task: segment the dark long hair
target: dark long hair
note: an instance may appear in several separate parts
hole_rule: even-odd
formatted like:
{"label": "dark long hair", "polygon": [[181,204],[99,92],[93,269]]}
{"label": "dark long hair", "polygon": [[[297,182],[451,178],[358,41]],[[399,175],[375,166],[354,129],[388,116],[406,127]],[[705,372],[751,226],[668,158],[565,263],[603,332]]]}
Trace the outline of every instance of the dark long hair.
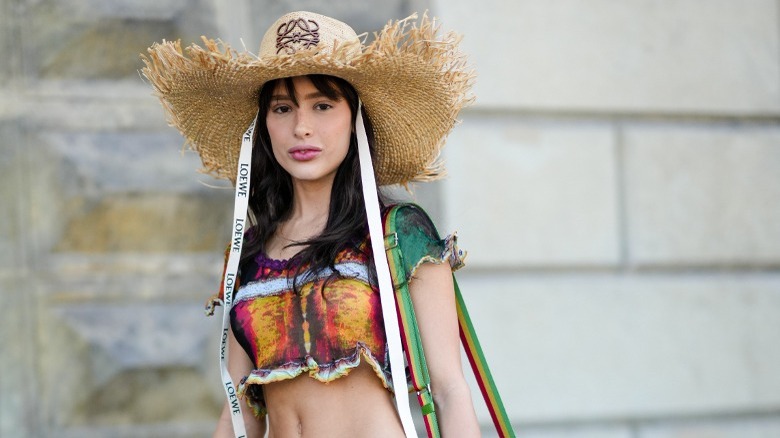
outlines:
{"label": "dark long hair", "polygon": [[[296,278],[306,266],[316,273],[330,267],[337,276],[334,262],[338,253],[347,247],[361,252],[360,247],[368,235],[367,225],[354,123],[355,116],[358,110],[358,96],[356,90],[345,80],[327,75],[308,75],[316,89],[329,98],[336,100],[345,99],[351,111],[353,126],[347,155],[337,169],[332,188],[327,222],[321,234],[303,242],[291,243],[304,247],[286,264]],[[270,108],[273,92],[278,84],[282,83],[294,104],[298,104],[292,77],[267,82],[261,89],[258,98],[259,111],[253,142],[253,151],[249,211],[250,230],[246,235],[240,266],[244,265],[259,254],[264,253],[266,243],[276,231],[280,223],[289,218],[292,211],[293,191],[292,179],[274,157],[266,121],[266,116]],[[362,112],[372,159],[374,158],[373,131],[370,119]],[[370,275],[374,276],[373,258],[369,246],[366,251]],[[384,197],[379,193],[380,208],[384,209]],[[298,284],[294,281],[296,292]]]}

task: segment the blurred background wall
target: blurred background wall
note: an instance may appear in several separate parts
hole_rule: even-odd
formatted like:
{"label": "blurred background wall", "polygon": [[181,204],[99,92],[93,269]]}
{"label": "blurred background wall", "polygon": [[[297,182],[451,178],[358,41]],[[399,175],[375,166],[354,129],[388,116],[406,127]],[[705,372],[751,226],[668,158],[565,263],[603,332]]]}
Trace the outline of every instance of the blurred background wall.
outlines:
{"label": "blurred background wall", "polygon": [[[470,262],[459,278],[507,408],[521,436],[537,438],[737,438],[780,437],[780,12],[777,0],[517,0],[421,0],[359,1],[141,0],[0,0],[0,437],[209,437],[223,400],[215,357],[219,321],[202,317],[201,304],[216,289],[231,211],[230,190],[206,187],[219,183],[196,173],[197,155],[181,151],[182,138],[165,124],[159,105],[139,76],[139,53],[156,40],[181,38],[186,45],[207,34],[254,51],[266,27],[282,13],[299,8],[323,12],[353,24],[358,32],[377,30],[387,20],[427,8],[464,36],[463,47],[478,70],[477,101],[450,137],[446,154],[450,178],[416,190],[415,197],[433,213],[444,233],[457,228]],[[488,437],[490,422],[482,408],[478,409]]]}

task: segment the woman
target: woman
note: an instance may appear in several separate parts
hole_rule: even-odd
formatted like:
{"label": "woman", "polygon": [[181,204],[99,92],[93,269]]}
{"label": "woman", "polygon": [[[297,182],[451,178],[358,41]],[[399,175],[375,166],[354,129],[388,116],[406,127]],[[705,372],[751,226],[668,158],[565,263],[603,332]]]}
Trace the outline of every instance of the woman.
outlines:
{"label": "woman", "polygon": [[[289,437],[398,437],[411,434],[402,406],[407,394],[393,398],[393,388],[406,385],[399,377],[395,312],[382,304],[377,267],[384,270],[381,229],[376,230],[376,191],[371,166],[361,168],[360,157],[369,149],[380,185],[432,179],[441,173],[434,162],[442,142],[464,103],[473,76],[466,71],[452,34],[437,42],[436,29],[424,16],[417,28],[409,19],[387,26],[368,47],[362,47],[352,28],[331,18],[304,11],[283,15],[265,34],[258,58],[224,49],[205,39],[207,50],[193,45],[185,58],[176,42],[152,46],[144,74],[152,82],[172,121],[200,154],[206,169],[235,182],[237,205],[248,202],[250,226],[242,238],[244,212],[238,208],[233,231],[239,236],[227,253],[224,299],[230,324],[224,328],[228,364],[223,375],[228,397],[214,436],[239,436],[245,424],[248,436]],[[431,388],[443,437],[480,435],[468,389],[461,370],[458,330],[450,263],[459,263],[453,239],[440,239],[429,219],[417,206],[399,209],[402,220],[427,249],[409,262],[410,290],[431,377]],[[237,282],[229,274],[236,247],[241,255]],[[237,151],[251,149],[251,174]],[[235,394],[231,382],[241,382]],[[242,139],[241,131],[254,120]]]}

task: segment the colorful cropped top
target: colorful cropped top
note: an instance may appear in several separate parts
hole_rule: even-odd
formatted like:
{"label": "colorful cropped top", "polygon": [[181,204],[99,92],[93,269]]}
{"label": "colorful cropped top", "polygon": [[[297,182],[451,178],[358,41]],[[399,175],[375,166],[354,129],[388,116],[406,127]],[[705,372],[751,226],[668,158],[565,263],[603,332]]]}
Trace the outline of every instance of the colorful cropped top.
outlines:
{"label": "colorful cropped top", "polygon": [[[287,260],[275,260],[259,254],[250,265],[242,267],[239,277],[240,281],[230,314],[232,330],[237,340],[253,361],[255,368],[239,385],[238,391],[258,416],[265,413],[262,384],[294,378],[304,373],[322,382],[328,382],[346,375],[363,360],[372,367],[385,388],[392,391],[388,355],[378,288],[369,276],[366,253],[371,252],[367,239],[358,250],[344,249],[337,256],[334,264],[337,276],[329,269],[316,274],[304,267],[296,281],[299,293],[293,290],[294,266],[287,270]],[[457,249],[454,235],[441,240],[429,217],[418,207],[411,205],[398,210],[397,221],[399,240],[410,279],[419,265],[426,262],[441,263],[447,259],[454,270],[462,266],[462,253]]]}

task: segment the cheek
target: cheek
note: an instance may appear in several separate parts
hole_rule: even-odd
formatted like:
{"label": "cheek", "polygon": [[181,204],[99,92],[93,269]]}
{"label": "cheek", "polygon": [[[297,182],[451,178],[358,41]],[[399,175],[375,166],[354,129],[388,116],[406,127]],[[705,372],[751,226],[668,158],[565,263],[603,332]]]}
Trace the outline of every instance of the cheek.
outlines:
{"label": "cheek", "polygon": [[350,140],[352,133],[352,127],[351,118],[347,117],[346,121],[342,120],[337,131],[338,139],[339,143],[343,149],[343,154],[346,155],[349,147]]}
{"label": "cheek", "polygon": [[278,151],[282,146],[282,137],[281,133],[283,128],[278,123],[274,123],[267,120],[266,124],[269,135],[271,142],[272,151],[274,155],[278,160]]}
{"label": "cheek", "polygon": [[279,130],[279,126],[277,126],[278,124],[273,122],[273,121],[266,118],[266,127],[270,138],[272,142],[273,143],[277,142],[275,140],[278,135]]}
{"label": "cheek", "polygon": [[351,133],[348,127],[346,130],[341,130],[335,135],[334,142],[338,144],[338,153],[339,161],[343,161],[349,151],[351,134]]}

